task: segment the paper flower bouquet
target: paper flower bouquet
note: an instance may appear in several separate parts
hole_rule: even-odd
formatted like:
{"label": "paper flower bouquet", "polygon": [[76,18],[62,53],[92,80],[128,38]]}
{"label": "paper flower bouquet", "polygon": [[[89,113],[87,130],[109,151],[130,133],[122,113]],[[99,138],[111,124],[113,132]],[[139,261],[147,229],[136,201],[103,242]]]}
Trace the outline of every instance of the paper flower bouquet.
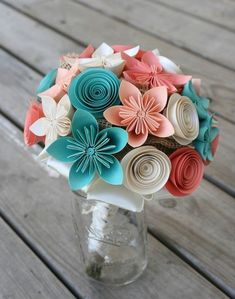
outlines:
{"label": "paper flower bouquet", "polygon": [[116,45],[112,47],[103,42],[96,50],[90,45],[80,54],[68,54],[60,57],[59,67],[50,71],[41,81],[36,92],[36,97],[30,104],[26,117],[24,133],[25,143],[30,146],[41,141],[46,145],[39,157],[67,177],[72,190],[82,190],[88,198],[100,200],[133,211],[143,210],[144,199],[150,199],[155,192],[163,189],[175,196],[183,196],[191,194],[199,185],[203,176],[205,166],[212,162],[218,143],[218,131],[216,118],[208,111],[209,100],[200,94],[200,80],[184,74],[176,64],[155,50],[145,51],[136,46]]}

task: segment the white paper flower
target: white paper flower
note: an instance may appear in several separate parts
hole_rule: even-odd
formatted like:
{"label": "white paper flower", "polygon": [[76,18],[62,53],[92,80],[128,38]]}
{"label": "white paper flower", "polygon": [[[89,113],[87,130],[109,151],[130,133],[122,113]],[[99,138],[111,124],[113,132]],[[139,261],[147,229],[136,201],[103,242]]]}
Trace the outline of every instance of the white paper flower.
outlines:
{"label": "white paper flower", "polygon": [[177,93],[175,93],[170,96],[166,110],[166,116],[173,126],[175,131],[173,137],[178,143],[183,145],[187,145],[197,138],[199,131],[199,120],[197,111],[192,101],[186,96],[182,96]]}
{"label": "white paper flower", "polygon": [[71,121],[70,119],[72,115],[73,111],[68,95],[64,95],[61,99],[57,104],[55,100],[48,96],[41,96],[42,104],[42,109],[45,116],[39,119],[31,125],[30,130],[37,136],[46,136],[45,141],[45,145],[46,147],[58,138],[58,136],[66,136],[70,133]]}
{"label": "white paper flower", "polygon": [[[114,51],[112,47],[105,43],[102,43],[93,53],[91,58],[82,58],[78,59],[79,67],[81,71],[91,67],[103,67],[103,68],[111,70],[113,72],[118,76],[120,76],[123,69],[125,65],[125,61],[123,60],[121,56],[121,52],[117,53],[114,53]],[[137,46],[130,49],[123,51],[123,52],[132,57],[136,55],[137,54],[139,50],[139,46]]]}
{"label": "white paper flower", "polygon": [[159,59],[160,63],[166,72],[180,74],[182,73],[182,71],[179,66],[174,63],[173,61],[168,58],[164,56],[161,56],[159,50],[157,49],[152,50],[152,51]]}
{"label": "white paper flower", "polygon": [[122,160],[121,163],[123,167],[124,175],[124,185],[130,190],[134,192],[139,194],[146,195],[152,194],[163,188],[167,181],[169,177],[171,169],[171,163],[169,159],[166,154],[152,146],[141,146],[143,147],[136,148],[127,153]]}

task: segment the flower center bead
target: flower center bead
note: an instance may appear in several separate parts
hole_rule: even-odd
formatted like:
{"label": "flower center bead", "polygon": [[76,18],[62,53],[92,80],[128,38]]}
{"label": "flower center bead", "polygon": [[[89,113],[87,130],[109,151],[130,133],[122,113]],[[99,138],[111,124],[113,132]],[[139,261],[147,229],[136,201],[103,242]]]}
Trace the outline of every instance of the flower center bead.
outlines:
{"label": "flower center bead", "polygon": [[140,118],[144,118],[146,115],[147,114],[143,111],[141,110],[137,112],[137,116]]}
{"label": "flower center bead", "polygon": [[95,148],[91,147],[90,146],[87,150],[87,155],[89,156],[93,156],[95,153]]}

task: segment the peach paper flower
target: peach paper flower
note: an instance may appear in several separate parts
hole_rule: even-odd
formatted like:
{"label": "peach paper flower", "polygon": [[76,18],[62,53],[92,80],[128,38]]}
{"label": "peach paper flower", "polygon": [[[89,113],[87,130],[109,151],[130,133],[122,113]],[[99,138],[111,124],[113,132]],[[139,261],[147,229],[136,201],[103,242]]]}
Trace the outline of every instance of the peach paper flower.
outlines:
{"label": "peach paper flower", "polygon": [[159,58],[151,51],[146,51],[148,52],[144,53],[140,61],[135,58],[129,56],[123,52],[122,57],[126,62],[126,69],[123,73],[125,79],[137,85],[143,86],[149,88],[160,86],[166,86],[169,94],[177,91],[186,83],[191,79],[191,76],[180,74],[166,72],[160,62]]}
{"label": "peach paper flower", "polygon": [[142,96],[142,95],[138,88],[129,82],[123,80],[120,86],[119,93],[120,99],[123,105],[109,107],[104,113],[104,117],[112,124],[119,126],[125,126],[128,133],[128,143],[133,147],[137,147],[144,144],[149,134],[160,137],[167,137],[174,134],[174,128],[168,119],[160,113],[166,105],[167,101],[167,88],[163,86],[150,89]]}

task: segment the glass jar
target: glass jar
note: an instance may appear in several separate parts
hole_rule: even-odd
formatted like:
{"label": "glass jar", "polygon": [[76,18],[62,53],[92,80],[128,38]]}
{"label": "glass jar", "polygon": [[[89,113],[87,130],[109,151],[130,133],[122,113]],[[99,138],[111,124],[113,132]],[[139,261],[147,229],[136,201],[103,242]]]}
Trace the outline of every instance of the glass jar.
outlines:
{"label": "glass jar", "polygon": [[139,277],[147,266],[147,231],[145,223],[144,212],[132,212],[100,201],[92,200],[88,200],[84,197],[76,196],[73,199],[72,211],[73,209],[73,219],[75,230],[79,245],[81,256],[84,263],[86,273],[90,277],[101,282],[113,285],[125,285],[132,282]]}

